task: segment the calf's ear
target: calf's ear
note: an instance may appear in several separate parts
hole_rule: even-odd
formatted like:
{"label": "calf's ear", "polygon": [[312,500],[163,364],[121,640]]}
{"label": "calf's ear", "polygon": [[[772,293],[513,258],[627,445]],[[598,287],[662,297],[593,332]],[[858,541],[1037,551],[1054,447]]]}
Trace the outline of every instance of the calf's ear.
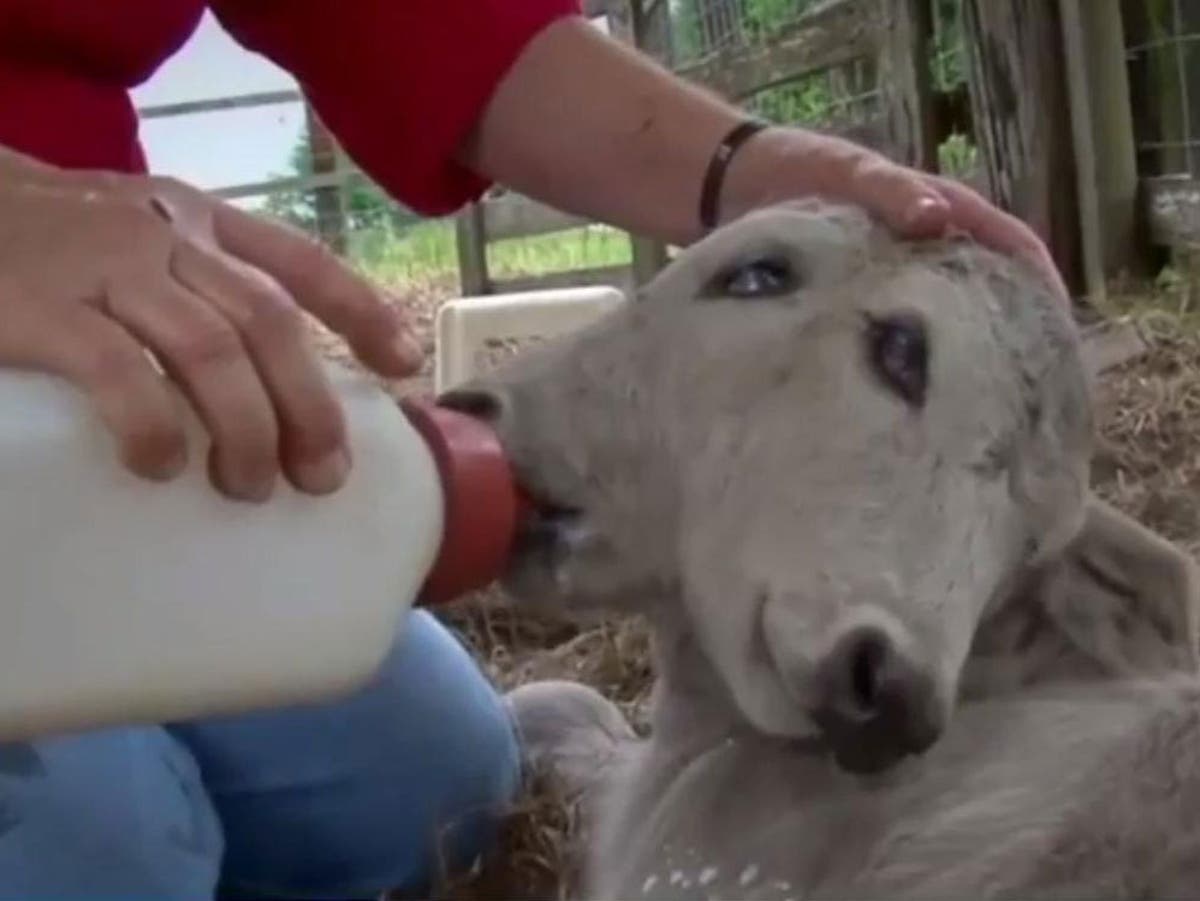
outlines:
{"label": "calf's ear", "polygon": [[1195,561],[1181,549],[1099,498],[1090,496],[1081,530],[1057,555],[1041,564],[988,619],[981,624],[963,675],[962,693],[973,696],[993,694],[1024,685],[1061,680],[1154,677],[1174,672],[1200,672],[1200,585]]}

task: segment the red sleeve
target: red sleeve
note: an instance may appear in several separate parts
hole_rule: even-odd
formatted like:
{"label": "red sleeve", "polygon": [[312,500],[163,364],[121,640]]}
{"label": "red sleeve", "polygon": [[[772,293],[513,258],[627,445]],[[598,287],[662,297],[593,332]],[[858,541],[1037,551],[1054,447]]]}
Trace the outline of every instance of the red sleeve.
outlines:
{"label": "red sleeve", "polygon": [[578,0],[353,0],[335,5],[324,0],[211,0],[211,9],[234,39],[291,72],[326,125],[358,165],[405,206],[430,216],[449,214],[481,194],[491,182],[457,163],[452,156],[481,114],[495,88],[526,45],[542,29],[558,18],[579,13]]}

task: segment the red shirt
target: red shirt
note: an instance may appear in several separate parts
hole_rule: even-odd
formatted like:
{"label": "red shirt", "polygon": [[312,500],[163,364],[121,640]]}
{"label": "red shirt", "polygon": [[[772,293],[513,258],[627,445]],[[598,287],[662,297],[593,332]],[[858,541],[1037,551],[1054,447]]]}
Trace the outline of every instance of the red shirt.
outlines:
{"label": "red shirt", "polygon": [[487,188],[487,180],[457,164],[451,155],[478,117],[496,85],[530,39],[553,20],[578,12],[577,0],[141,0],[0,0],[0,144],[64,167],[143,172],[146,167],[129,90],[145,80],[192,35],[207,5],[235,39],[289,71],[354,161],[405,205],[432,216],[452,212]]}

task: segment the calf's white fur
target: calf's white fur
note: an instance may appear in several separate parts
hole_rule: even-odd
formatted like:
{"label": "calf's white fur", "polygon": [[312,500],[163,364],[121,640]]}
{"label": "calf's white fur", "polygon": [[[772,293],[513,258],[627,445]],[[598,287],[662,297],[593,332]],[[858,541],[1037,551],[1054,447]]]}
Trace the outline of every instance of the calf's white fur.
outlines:
{"label": "calf's white fur", "polygon": [[854,210],[793,203],[753,213],[686,250],[630,305],[579,334],[532,352],[444,400],[492,419],[524,481],[553,514],[531,531],[507,580],[517,600],[583,615],[600,609],[643,613],[654,629],[656,677],[650,739],[637,740],[614,706],[590,689],[564,682],[534,683],[510,696],[529,752],[585,792],[590,838],[586,898],[748,898],[1184,897],[1200,888],[1200,728],[1195,577],[1188,557],[1087,492],[1092,431],[1088,388],[1069,312],[1032,271],[964,241],[900,243]]}

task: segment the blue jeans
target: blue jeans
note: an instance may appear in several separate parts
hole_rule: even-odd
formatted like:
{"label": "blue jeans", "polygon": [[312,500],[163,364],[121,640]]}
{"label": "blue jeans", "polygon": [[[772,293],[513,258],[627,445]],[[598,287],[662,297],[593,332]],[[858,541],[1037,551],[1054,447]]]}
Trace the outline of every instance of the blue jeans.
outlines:
{"label": "blue jeans", "polygon": [[426,612],[411,614],[403,635],[372,685],[339,703],[155,728],[119,729],[0,748],[0,899],[212,899],[219,890],[237,897],[371,898],[392,887],[421,892],[436,871],[436,854],[448,854],[451,862],[466,863],[492,838],[498,810],[514,797],[521,776],[518,749],[506,706],[458,641]]}

